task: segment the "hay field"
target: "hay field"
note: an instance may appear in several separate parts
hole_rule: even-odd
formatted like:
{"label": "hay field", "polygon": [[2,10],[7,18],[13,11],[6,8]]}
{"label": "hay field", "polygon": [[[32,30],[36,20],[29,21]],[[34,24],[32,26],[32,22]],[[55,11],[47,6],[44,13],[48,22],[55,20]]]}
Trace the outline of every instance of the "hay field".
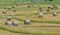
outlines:
{"label": "hay field", "polygon": [[[14,9],[8,10],[7,9],[7,13],[3,16],[0,17],[0,27],[1,31],[0,29],[1,34],[0,32],[1,35],[7,34],[5,35],[60,35],[60,5],[57,5],[58,9],[55,9],[51,10],[48,14],[45,10],[46,10],[48,6],[52,6],[49,4],[48,5],[46,4],[47,5],[43,4],[40,6],[41,7],[44,9],[43,13],[44,11],[44,17],[42,18],[38,18],[39,10],[39,8],[37,5],[35,5],[32,7],[28,8],[27,5],[19,5],[14,8],[18,11],[13,14],[15,14],[13,17],[12,21],[18,21],[19,22],[19,26],[18,27],[14,26],[11,26],[5,25],[6,19],[8,15],[11,15],[9,14],[14,12],[11,11]],[[27,19],[31,20],[31,24],[29,25],[24,25],[24,20],[26,20]],[[12,6],[8,5],[3,6],[5,5],[1,5],[0,7],[0,13],[2,16],[2,10],[1,9],[2,9],[6,6],[10,6],[11,7],[16,5],[10,5]],[[54,17],[52,15],[55,10],[58,14],[58,16]],[[7,31],[9,32],[4,32]],[[1,8],[1,6],[2,6],[2,7]],[[5,34],[2,34],[3,33]]]}

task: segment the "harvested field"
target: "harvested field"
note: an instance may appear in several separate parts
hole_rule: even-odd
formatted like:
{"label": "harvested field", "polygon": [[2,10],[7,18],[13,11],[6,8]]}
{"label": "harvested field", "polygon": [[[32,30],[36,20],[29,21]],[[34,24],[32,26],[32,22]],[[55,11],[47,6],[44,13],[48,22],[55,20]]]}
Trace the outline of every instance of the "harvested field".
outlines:
{"label": "harvested field", "polygon": [[[39,4],[41,6],[37,7],[39,6],[36,4],[35,4],[29,8],[29,7],[26,6],[31,5],[30,3],[28,4],[24,3],[23,5],[23,3],[18,5],[19,6],[15,6],[16,5],[13,3],[11,4],[10,2],[9,4],[4,2],[6,4],[1,4],[0,7],[0,35],[56,35],[60,35],[60,5],[58,1],[56,2],[56,6],[59,8],[55,9],[50,9],[50,12],[46,12],[46,10],[49,6],[52,7],[52,3],[54,2],[46,2]],[[19,22],[18,26],[9,25],[5,25],[6,20],[7,22],[7,17],[11,14],[15,14],[12,16],[11,15],[12,19],[11,21],[18,21]],[[41,13],[39,10],[39,7],[41,7],[43,8],[43,18],[39,18],[38,16],[40,12]],[[2,14],[2,9],[4,9],[4,7],[9,7],[12,9],[6,11],[8,12],[6,14]],[[24,25],[24,20],[30,20],[31,21],[30,25]],[[57,16],[53,16],[53,12],[57,12]],[[16,12],[13,12],[13,9],[16,9]],[[14,6],[16,7],[14,8],[12,8]],[[8,1],[9,0],[7,0],[7,1]],[[48,3],[49,3],[49,4],[48,5]],[[3,34],[3,33],[4,33],[5,34]]]}

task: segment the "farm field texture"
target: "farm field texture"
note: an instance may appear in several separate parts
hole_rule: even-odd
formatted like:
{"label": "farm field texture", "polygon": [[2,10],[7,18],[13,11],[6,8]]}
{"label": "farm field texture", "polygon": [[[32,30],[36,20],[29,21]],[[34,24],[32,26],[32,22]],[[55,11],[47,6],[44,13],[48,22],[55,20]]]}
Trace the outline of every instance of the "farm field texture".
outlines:
{"label": "farm field texture", "polygon": [[[15,0],[16,1],[16,3],[13,1],[13,3],[11,1],[7,2],[8,0],[2,0],[2,2],[0,1],[1,4],[0,4],[0,35],[60,35],[60,4],[59,4],[60,3],[59,0],[55,0],[57,2],[55,3],[58,8],[58,9],[53,9],[53,10],[51,9],[49,13],[46,12],[47,7],[52,6],[52,4],[53,2],[44,2],[43,3],[41,2],[41,3],[39,3],[40,5],[38,8],[37,3],[35,3],[33,6],[30,7],[30,8],[26,7],[31,4],[31,3],[28,4],[28,2],[27,3],[24,3],[19,0],[20,2],[18,2],[18,0]],[[18,26],[13,26],[11,25],[10,27],[9,25],[5,25],[5,23],[7,20],[6,20],[7,18],[12,13],[14,14],[14,16],[12,16],[12,21],[18,21],[19,22]],[[43,12],[44,14],[43,18],[38,18],[38,16],[40,12],[39,12],[39,7],[42,7],[44,11]],[[7,13],[5,14],[2,13],[2,10],[4,7],[10,7],[11,8],[10,10],[7,10]],[[31,20],[31,24],[30,25],[24,25],[24,20]],[[53,16],[53,12],[57,12],[58,14],[57,16]],[[13,12],[13,8],[12,7],[14,6],[17,11],[16,12]],[[18,6],[15,5],[18,3]],[[2,3],[4,3],[2,4]],[[3,34],[4,33],[4,34]]]}

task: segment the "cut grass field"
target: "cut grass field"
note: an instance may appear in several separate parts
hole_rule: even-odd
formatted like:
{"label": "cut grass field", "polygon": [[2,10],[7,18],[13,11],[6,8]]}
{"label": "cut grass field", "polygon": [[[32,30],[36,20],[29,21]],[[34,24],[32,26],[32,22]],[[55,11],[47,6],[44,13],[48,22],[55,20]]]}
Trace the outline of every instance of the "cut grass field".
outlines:
{"label": "cut grass field", "polygon": [[0,35],[26,35],[24,34],[20,34],[9,32],[4,30],[0,30]]}
{"label": "cut grass field", "polygon": [[[43,5],[40,6],[43,7],[44,10],[43,12],[44,12],[44,17],[43,18],[38,18],[39,11],[37,5],[34,5],[34,7],[28,8],[27,5],[20,5],[16,7],[17,12],[14,13],[15,15],[13,16],[13,20],[12,21],[18,21],[19,22],[19,26],[17,27],[16,26],[8,26],[8,25],[5,25],[6,18],[10,13],[13,13],[12,11],[12,9],[7,11],[7,14],[3,16],[2,16],[2,18],[0,19],[0,28],[1,30],[0,31],[2,35],[6,34],[6,35],[60,35],[60,8],[58,4],[58,9],[51,10],[49,13],[46,13],[46,11],[45,11],[47,9],[48,6],[51,6],[49,4],[48,5],[43,4]],[[24,25],[24,20],[28,19],[31,20],[31,24],[30,25]],[[58,13],[58,16],[54,17],[52,16],[52,14],[55,11]],[[2,8],[6,6],[0,7],[0,8]],[[3,14],[0,12],[1,15]],[[5,32],[5,31],[8,31],[8,32]],[[2,32],[5,34],[2,34]],[[12,7],[13,5],[11,5]],[[1,11],[1,10],[0,10]],[[4,21],[4,22],[3,22]],[[11,32],[11,33],[10,32]]]}

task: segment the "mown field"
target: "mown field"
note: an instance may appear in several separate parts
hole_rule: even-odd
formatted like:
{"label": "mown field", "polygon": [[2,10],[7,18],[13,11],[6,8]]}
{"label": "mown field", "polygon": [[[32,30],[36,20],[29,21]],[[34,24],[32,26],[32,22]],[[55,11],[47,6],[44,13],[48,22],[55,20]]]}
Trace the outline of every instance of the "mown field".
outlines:
{"label": "mown field", "polygon": [[[27,5],[29,4],[25,5],[19,5],[14,8],[18,11],[14,13],[15,15],[11,18],[13,18],[12,21],[18,21],[19,22],[19,26],[15,27],[17,26],[11,26],[5,25],[5,23],[7,20],[6,19],[8,15],[9,17],[10,13],[13,13],[12,9],[13,11],[12,7],[11,10],[7,10],[7,13],[4,15],[2,13],[2,9],[7,6],[7,7],[11,6],[9,7],[15,6],[15,4],[0,4],[0,31],[1,33],[0,34],[2,35],[6,34],[4,35],[60,35],[60,5],[56,3],[56,4],[58,8],[59,9],[55,9],[51,10],[48,14],[46,11],[46,10],[48,6],[52,6],[51,3],[47,4],[46,3],[44,4],[40,4],[40,8],[41,7],[45,10],[43,11],[44,13],[44,17],[42,18],[38,18],[39,11],[39,7],[36,5],[35,5],[32,7],[28,8]],[[27,19],[31,20],[31,24],[29,25],[24,25],[24,20],[26,20]],[[57,12],[58,14],[58,16],[53,17],[52,13],[53,15],[53,12]],[[3,16],[1,16],[2,14]],[[3,33],[5,34],[2,34]]]}

